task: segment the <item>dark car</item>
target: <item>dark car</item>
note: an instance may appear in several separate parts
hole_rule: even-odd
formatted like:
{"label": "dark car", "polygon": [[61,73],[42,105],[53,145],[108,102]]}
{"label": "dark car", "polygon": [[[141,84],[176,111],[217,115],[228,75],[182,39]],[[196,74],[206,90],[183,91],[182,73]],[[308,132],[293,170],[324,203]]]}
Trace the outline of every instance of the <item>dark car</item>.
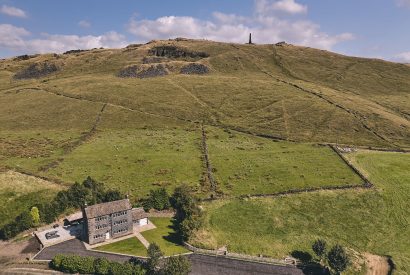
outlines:
{"label": "dark car", "polygon": [[57,238],[61,236],[59,234],[58,236],[58,231],[50,231],[52,232],[47,232],[45,235],[45,236],[47,240]]}

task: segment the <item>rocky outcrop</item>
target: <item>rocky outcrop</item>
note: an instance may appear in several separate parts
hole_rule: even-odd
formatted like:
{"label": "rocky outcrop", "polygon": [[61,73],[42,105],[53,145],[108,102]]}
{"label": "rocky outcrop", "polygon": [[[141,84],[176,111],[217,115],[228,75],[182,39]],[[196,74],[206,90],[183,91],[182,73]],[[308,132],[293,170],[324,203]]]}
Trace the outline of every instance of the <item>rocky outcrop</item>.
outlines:
{"label": "rocky outcrop", "polygon": [[28,60],[32,58],[39,56],[37,55],[30,55],[24,54],[26,55],[21,55],[14,58],[13,60],[16,61],[21,61]]}
{"label": "rocky outcrop", "polygon": [[119,77],[126,78],[149,78],[163,76],[168,75],[168,71],[165,66],[165,65],[161,64],[157,64],[157,65],[146,66],[142,66],[136,65],[127,67],[123,69],[119,72],[117,76]]}
{"label": "rocky outcrop", "polygon": [[24,69],[18,72],[14,75],[14,79],[18,79],[19,80],[24,79],[28,79],[39,78],[44,77],[50,74],[58,71],[59,69],[54,63],[44,62],[42,63],[35,63]]}
{"label": "rocky outcrop", "polygon": [[185,48],[175,46],[171,45],[164,45],[162,46],[156,46],[149,50],[149,54],[152,55],[159,57],[178,58],[204,58],[209,57],[209,54],[202,52],[191,51]]}
{"label": "rocky outcrop", "polygon": [[183,66],[180,71],[181,74],[205,74],[209,73],[209,69],[206,65],[198,63],[190,63],[190,64]]}

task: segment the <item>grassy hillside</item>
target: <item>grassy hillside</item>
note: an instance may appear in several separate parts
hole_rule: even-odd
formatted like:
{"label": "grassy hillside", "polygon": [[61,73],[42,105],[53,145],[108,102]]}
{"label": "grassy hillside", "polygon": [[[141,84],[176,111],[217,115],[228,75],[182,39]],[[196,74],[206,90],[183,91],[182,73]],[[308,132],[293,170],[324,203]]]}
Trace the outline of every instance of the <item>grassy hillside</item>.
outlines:
{"label": "grassy hillside", "polygon": [[[367,147],[401,150],[410,150],[410,66],[378,60],[349,57],[325,51],[289,45],[246,45],[177,39],[130,46],[123,49],[96,49],[74,53],[37,55],[27,59],[15,58],[0,61],[0,171],[18,170],[70,184],[90,176],[131,195],[132,200],[144,197],[149,190],[164,186],[170,191],[180,183],[188,183],[203,198],[215,193],[231,200],[221,200],[206,205],[207,225],[195,242],[210,246],[229,245],[229,249],[240,252],[281,256],[295,249],[308,249],[312,240],[320,236],[332,243],[339,242],[358,251],[392,256],[402,273],[407,272],[410,265],[407,237],[409,209],[408,154],[373,153],[362,151],[347,156],[377,185],[375,189],[316,192],[272,199],[238,200],[240,196],[251,194],[268,194],[296,189],[357,185],[362,183],[359,177],[332,151],[323,144],[343,144],[350,147]],[[20,180],[14,186],[5,179],[3,197],[13,203],[0,205],[5,221],[37,202],[48,200],[57,190],[38,187],[30,181]],[[206,129],[209,155],[217,185],[214,191],[204,179],[206,168],[201,140],[201,126]],[[19,187],[29,190],[22,195],[18,192]]]}
{"label": "grassy hillside", "polygon": [[10,172],[0,173],[0,227],[11,221],[24,210],[29,209],[35,204],[39,202],[48,200],[54,197],[56,193],[65,187],[33,177],[24,175],[14,172],[8,171]]}
{"label": "grassy hillside", "polygon": [[227,245],[229,250],[237,252],[257,255],[261,254],[279,257],[287,256],[294,250],[307,251],[313,255],[310,247],[313,241],[318,238],[324,238],[331,244],[339,243],[358,252],[368,252],[380,255],[387,255],[392,256],[397,268],[397,274],[407,274],[410,270],[409,218],[410,214],[410,154],[380,153],[361,151],[347,156],[364,172],[377,187],[373,190],[337,191],[323,191],[315,193],[285,196],[273,199],[226,200],[205,204],[206,214],[206,225],[204,231],[200,232],[194,241],[197,244],[215,248]]}
{"label": "grassy hillside", "polygon": [[[326,142],[379,147],[409,147],[409,107],[410,68],[404,65],[375,60],[347,57],[319,50],[293,46],[255,45],[238,45],[196,40],[182,41],[162,41],[121,49],[92,50],[75,54],[57,55],[42,55],[23,61],[9,59],[1,62],[0,104],[8,104],[0,113],[1,125],[8,125],[23,120],[34,120],[38,123],[45,113],[62,122],[62,117],[71,117],[66,113],[72,108],[84,115],[104,102],[164,118],[168,117],[182,121],[201,121],[218,126],[246,130],[298,141]],[[131,65],[150,66],[144,58],[150,57],[149,50],[162,45],[172,45],[190,52],[206,52],[210,57],[202,58],[164,58],[153,61],[166,64],[169,76],[145,79],[116,77],[120,70]],[[39,79],[17,80],[12,76],[32,64],[41,62],[55,63],[59,70]],[[192,61],[209,66],[210,73],[200,76],[179,74],[179,69]],[[29,118],[22,113],[28,110],[35,113]],[[69,105],[62,110],[57,107],[63,105],[62,100]],[[16,115],[8,117],[10,107]],[[50,122],[47,127],[60,127]],[[78,122],[69,120],[74,128]]]}

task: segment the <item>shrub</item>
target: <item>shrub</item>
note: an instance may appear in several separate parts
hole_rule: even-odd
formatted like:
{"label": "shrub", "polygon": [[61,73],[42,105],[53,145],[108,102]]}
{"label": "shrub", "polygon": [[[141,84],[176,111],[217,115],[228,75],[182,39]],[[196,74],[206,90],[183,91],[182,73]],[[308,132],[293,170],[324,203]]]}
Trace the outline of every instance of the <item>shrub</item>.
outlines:
{"label": "shrub", "polygon": [[321,261],[324,255],[325,255],[326,249],[326,241],[322,239],[319,239],[315,241],[312,246],[312,249],[317,256],[318,256]]}
{"label": "shrub", "polygon": [[110,266],[110,262],[104,258],[98,258],[94,260],[94,268],[95,274],[100,275],[107,275],[109,274]]}
{"label": "shrub", "polygon": [[189,260],[185,257],[179,256],[176,257],[169,257],[165,265],[164,272],[164,273],[168,275],[188,275],[191,270],[191,264]]}
{"label": "shrub", "polygon": [[36,226],[37,225],[40,223],[40,216],[39,209],[36,207],[32,207],[30,212],[32,225]]}
{"label": "shrub", "polygon": [[92,257],[82,257],[75,255],[56,255],[50,263],[50,267],[55,270],[67,273],[91,274],[104,275],[141,275],[146,273],[142,266],[137,264],[125,263],[111,262],[105,259],[99,258],[95,259]]}
{"label": "shrub", "polygon": [[349,259],[343,247],[339,245],[335,245],[329,252],[327,256],[328,262],[330,267],[337,273],[344,271],[347,267],[349,263]]}

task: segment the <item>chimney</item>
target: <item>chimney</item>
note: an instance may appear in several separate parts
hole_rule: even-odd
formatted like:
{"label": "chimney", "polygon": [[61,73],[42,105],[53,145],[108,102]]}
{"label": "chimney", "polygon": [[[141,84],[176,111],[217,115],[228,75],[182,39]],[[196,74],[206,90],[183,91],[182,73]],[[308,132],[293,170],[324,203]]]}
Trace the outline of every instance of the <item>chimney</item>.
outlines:
{"label": "chimney", "polygon": [[250,32],[249,37],[249,44],[252,44],[252,35]]}

